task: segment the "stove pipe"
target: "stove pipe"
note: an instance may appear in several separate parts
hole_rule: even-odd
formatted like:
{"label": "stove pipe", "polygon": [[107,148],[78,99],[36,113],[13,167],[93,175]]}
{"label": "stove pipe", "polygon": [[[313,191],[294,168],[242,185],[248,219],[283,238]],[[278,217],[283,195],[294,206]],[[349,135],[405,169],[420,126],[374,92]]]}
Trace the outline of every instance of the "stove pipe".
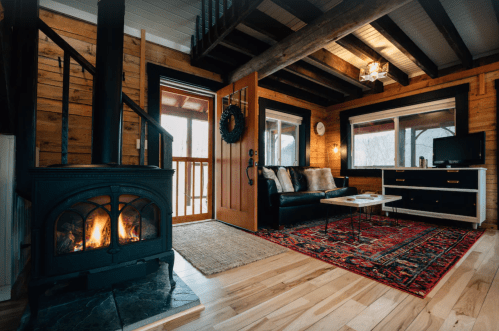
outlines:
{"label": "stove pipe", "polygon": [[123,57],[124,27],[125,4],[123,0],[99,0],[98,5],[97,34],[96,71],[94,78],[92,146],[92,164],[105,164],[110,163],[121,164],[122,138],[122,91]]}

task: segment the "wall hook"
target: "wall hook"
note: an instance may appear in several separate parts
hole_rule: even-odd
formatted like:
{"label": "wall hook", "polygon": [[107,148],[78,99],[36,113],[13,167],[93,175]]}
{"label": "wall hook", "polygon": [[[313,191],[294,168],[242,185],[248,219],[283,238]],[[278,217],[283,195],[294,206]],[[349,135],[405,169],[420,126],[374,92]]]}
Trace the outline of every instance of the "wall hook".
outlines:
{"label": "wall hook", "polygon": [[58,57],[59,67],[60,68],[62,68],[62,64],[61,57]]}

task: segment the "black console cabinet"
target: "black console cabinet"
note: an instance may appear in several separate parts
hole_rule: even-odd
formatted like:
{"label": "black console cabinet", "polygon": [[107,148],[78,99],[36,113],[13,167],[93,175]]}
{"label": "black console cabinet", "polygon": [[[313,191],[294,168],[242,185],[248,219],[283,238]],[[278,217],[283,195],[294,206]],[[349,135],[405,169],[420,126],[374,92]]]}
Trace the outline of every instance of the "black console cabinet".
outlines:
{"label": "black console cabinet", "polygon": [[486,168],[461,168],[457,169],[437,168],[422,169],[418,168],[398,168],[396,169],[383,170],[383,194],[403,196],[401,200],[383,205],[383,211],[388,212],[393,211],[393,207],[397,207],[397,212],[430,217],[471,222],[475,228],[485,220],[486,206],[485,189],[486,183],[485,178]]}

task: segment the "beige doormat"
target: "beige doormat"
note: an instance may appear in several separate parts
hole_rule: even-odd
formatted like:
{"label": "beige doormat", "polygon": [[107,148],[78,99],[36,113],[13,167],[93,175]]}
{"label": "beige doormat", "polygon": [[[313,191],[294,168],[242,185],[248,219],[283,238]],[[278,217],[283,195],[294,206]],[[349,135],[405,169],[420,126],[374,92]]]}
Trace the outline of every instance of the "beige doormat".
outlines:
{"label": "beige doormat", "polygon": [[275,255],[288,251],[288,249],[233,227],[217,221],[209,221],[174,225],[173,228],[173,248],[196,268],[206,275],[210,275],[251,263]]}

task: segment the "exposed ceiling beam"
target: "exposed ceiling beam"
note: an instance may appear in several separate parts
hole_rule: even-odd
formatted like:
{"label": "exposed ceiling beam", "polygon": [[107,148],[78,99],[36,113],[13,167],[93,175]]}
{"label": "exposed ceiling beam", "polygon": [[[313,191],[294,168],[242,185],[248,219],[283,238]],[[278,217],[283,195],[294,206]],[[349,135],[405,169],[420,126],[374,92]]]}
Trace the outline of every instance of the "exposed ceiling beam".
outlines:
{"label": "exposed ceiling beam", "polygon": [[281,70],[268,77],[274,80],[276,80],[289,85],[303,90],[308,92],[322,97],[336,103],[343,102],[344,98],[343,94],[338,92],[333,91],[328,88],[322,86],[311,82],[305,79],[288,72]]}
{"label": "exposed ceiling beam", "polygon": [[[309,63],[312,63],[323,68],[332,72],[346,80],[351,82],[360,84],[359,79],[360,74],[360,70],[356,67],[345,61],[339,57],[325,49],[321,49],[310,55],[304,60]],[[383,92],[383,83],[377,80],[374,83],[370,82],[363,82],[363,85],[375,90],[376,93]]]}
{"label": "exposed ceiling beam", "polygon": [[389,77],[404,86],[406,86],[409,84],[409,80],[408,75],[401,70],[392,63],[385,58],[353,34],[350,34],[337,41],[338,44],[345,48],[349,51],[363,60],[367,62],[375,61],[379,61],[383,63],[389,63],[388,77]]}
{"label": "exposed ceiling beam", "polygon": [[325,86],[352,96],[358,97],[362,97],[362,90],[361,88],[349,83],[344,80],[326,72],[313,65],[309,64],[304,61],[299,61],[294,63],[283,69],[283,71],[291,72],[294,74],[319,84]]}
{"label": "exposed ceiling beam", "polygon": [[244,65],[229,74],[228,81],[233,82],[244,77],[253,72],[258,72],[260,79],[266,77],[279,70],[321,49],[326,45],[343,37],[351,33],[360,27],[373,21],[385,15],[409,2],[411,0],[351,0],[342,2],[308,25],[284,39],[263,53],[249,61]]}
{"label": "exposed ceiling beam", "polygon": [[427,74],[432,78],[438,77],[438,68],[432,60],[411,40],[389,16],[385,15],[377,20],[370,23],[373,27],[403,53],[413,62]]}
{"label": "exposed ceiling beam", "polygon": [[[202,29],[202,42],[196,44],[201,46],[193,48],[192,57],[191,59],[192,63],[196,64],[207,55],[231,32],[254,10],[264,1],[262,0],[253,0],[249,1],[233,1],[233,6],[226,11],[222,17],[218,19],[218,14],[214,25],[210,25],[206,34],[204,33],[206,29]],[[202,21],[204,26],[205,21],[204,17],[205,13],[203,9],[202,15],[203,17]],[[210,12],[208,17],[212,17],[211,12]],[[211,5],[211,0],[209,0]]]}
{"label": "exposed ceiling beam", "polygon": [[235,67],[237,67],[245,63],[251,59],[251,56],[247,56],[236,51],[232,49],[226,47],[222,45],[219,45],[213,49],[207,56],[207,58],[212,58]]}
{"label": "exposed ceiling beam", "polygon": [[[338,43],[343,46],[341,43],[347,44],[346,48],[356,55],[368,62],[375,60],[381,60],[384,62],[389,62],[389,70],[390,68],[389,77],[403,85],[408,85],[409,80],[407,75],[394,65],[379,54],[374,50],[359,39],[352,35],[349,35],[339,40]],[[306,0],[271,0],[281,6],[289,12],[303,21],[308,24],[322,15],[322,10]],[[375,58],[371,58],[374,54]]]}
{"label": "exposed ceiling beam", "polygon": [[330,101],[316,95],[297,88],[272,79],[268,77],[258,81],[258,85],[261,87],[280,93],[284,94],[303,100],[326,107],[327,106],[332,105]]}
{"label": "exposed ceiling beam", "polygon": [[473,59],[471,54],[458,32],[444,8],[439,0],[418,0],[430,18],[442,34],[463,64],[467,69],[472,68],[473,64]]}
{"label": "exposed ceiling beam", "polygon": [[[333,55],[336,61],[322,62],[321,66],[335,73],[339,78],[335,84],[330,86],[333,88],[344,93],[357,96],[361,93],[360,86],[373,87],[367,83],[360,83],[359,78],[360,70],[351,64],[338,57]],[[266,14],[256,9],[243,23],[243,24],[268,37],[278,42],[293,34],[293,30]],[[309,2],[301,0],[299,4],[304,5]],[[319,51],[330,53],[332,55],[329,51],[323,49]],[[310,63],[316,63],[315,59],[311,59]],[[289,70],[286,68],[283,70],[298,72],[295,70]],[[353,72],[355,77],[352,77],[351,72]],[[347,82],[343,80],[347,78]],[[259,52],[258,55],[262,53],[264,52]]]}
{"label": "exposed ceiling beam", "polygon": [[[358,97],[362,96],[362,89],[354,84],[349,83],[338,77],[328,73],[318,68],[303,61],[299,61],[287,67],[283,70],[294,74],[315,83],[346,94]],[[226,47],[252,57],[259,55],[270,47],[270,45],[258,39],[237,30],[235,30],[224,39],[220,44]]]}

